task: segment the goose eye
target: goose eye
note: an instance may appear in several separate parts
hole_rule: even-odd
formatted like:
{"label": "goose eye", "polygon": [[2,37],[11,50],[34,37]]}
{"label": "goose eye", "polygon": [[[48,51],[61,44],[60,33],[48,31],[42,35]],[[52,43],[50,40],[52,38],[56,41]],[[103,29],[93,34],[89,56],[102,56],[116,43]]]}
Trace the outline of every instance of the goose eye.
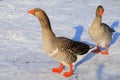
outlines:
{"label": "goose eye", "polygon": [[35,11],[38,12],[38,10]]}

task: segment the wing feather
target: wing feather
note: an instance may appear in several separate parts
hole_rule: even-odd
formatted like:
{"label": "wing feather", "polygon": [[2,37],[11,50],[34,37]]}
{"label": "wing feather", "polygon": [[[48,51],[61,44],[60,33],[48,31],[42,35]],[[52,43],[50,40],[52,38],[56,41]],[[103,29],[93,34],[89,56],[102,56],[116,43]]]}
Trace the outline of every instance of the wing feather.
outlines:
{"label": "wing feather", "polygon": [[62,37],[57,37],[57,42],[56,40],[57,44],[57,47],[58,45],[59,49],[73,54],[80,55],[86,54],[89,50],[90,48],[90,46],[84,43],[76,41],[74,41],[70,39]]}

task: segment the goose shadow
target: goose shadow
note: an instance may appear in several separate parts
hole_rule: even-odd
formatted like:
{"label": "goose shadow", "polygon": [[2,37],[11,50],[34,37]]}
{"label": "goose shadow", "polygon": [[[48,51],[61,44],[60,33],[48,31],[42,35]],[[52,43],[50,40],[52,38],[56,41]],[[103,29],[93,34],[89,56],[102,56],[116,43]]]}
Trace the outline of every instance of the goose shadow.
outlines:
{"label": "goose shadow", "polygon": [[97,70],[97,76],[98,80],[104,80],[103,75],[103,70],[105,65],[104,64],[100,64]]}
{"label": "goose shadow", "polygon": [[107,80],[115,80],[119,80],[120,79],[120,75],[119,74],[115,74],[107,73],[107,75],[104,71],[105,67],[105,64],[103,63],[101,63],[98,67],[97,71],[95,72],[97,72],[96,77],[97,75],[97,80],[106,80],[105,78],[107,77]]}
{"label": "goose shadow", "polygon": [[76,30],[74,37],[71,39],[77,41],[81,41],[81,37],[83,32],[83,26],[79,25],[81,26],[72,27]]}
{"label": "goose shadow", "polygon": [[[80,26],[73,27],[76,31],[74,37],[72,39],[76,41],[80,41],[86,44],[93,46],[95,46],[95,44],[92,44],[86,41],[81,41],[81,37],[84,30],[83,26],[82,25],[78,25]],[[79,61],[75,64],[74,71],[76,70],[79,65],[89,60],[97,54],[98,53],[89,52],[91,53],[86,54],[84,58]],[[113,37],[109,45],[109,47],[116,43],[117,40],[120,36],[120,32],[114,32]],[[114,21],[110,27],[115,30],[116,26],[117,28],[119,24],[119,21],[115,21],[115,23]]]}
{"label": "goose shadow", "polygon": [[[112,37],[112,39],[109,45],[109,47],[114,44],[115,44],[116,41],[117,43],[117,40],[120,36],[120,32],[117,32],[115,31]],[[115,21],[111,26],[111,28],[115,30],[116,27],[119,27],[119,21]]]}

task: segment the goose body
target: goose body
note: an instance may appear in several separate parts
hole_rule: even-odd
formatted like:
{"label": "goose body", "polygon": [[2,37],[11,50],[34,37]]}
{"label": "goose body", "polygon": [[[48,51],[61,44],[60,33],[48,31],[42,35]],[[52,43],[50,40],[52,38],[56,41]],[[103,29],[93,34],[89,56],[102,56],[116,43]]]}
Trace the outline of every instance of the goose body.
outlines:
{"label": "goose body", "polygon": [[73,65],[72,64],[77,61],[77,55],[83,55],[87,53],[88,53],[89,49],[90,50],[94,48],[90,46],[81,42],[74,41],[68,38],[62,37],[56,37],[56,36],[52,30],[51,27],[49,19],[47,15],[42,9],[36,8],[27,12],[31,14],[32,14],[37,17],[41,25],[42,29],[42,39],[44,47],[45,50],[48,55],[53,58],[59,62],[60,62],[60,64],[59,68],[53,68],[52,71],[55,72],[60,73],[63,69],[63,65],[66,65],[70,67],[70,71],[69,72],[65,72],[63,75],[63,76],[68,77],[72,75],[73,71],[73,67],[72,67]]}
{"label": "goose body", "polygon": [[109,27],[110,26],[104,23],[102,23],[102,17],[104,10],[102,6],[101,5],[97,7],[96,11],[96,15],[89,30],[89,32],[90,36],[97,45],[99,47],[100,46],[106,49],[104,53],[103,51],[103,54],[108,54],[108,45],[110,42],[111,41],[113,32],[116,32],[114,30]]}

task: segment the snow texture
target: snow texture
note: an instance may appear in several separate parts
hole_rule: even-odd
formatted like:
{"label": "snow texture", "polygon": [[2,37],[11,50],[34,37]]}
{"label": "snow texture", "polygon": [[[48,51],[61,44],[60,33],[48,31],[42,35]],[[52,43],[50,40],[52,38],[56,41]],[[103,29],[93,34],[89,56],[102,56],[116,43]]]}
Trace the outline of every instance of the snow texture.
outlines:
{"label": "snow texture", "polygon": [[[120,52],[119,50],[120,44],[120,0],[0,0],[0,80],[120,80]],[[46,55],[44,49],[43,51],[43,47],[41,37],[41,30],[40,25],[36,17],[33,16],[27,13],[28,10],[32,9],[37,7],[42,9],[45,10],[48,15],[49,16],[53,31],[54,31],[57,36],[64,36],[70,38],[74,40],[81,41],[91,44],[95,44],[91,39],[88,34],[88,30],[95,15],[95,11],[98,5],[103,5],[105,12],[103,16],[103,22],[107,23],[109,25],[116,31],[113,36],[113,39],[110,44],[109,49],[109,55],[106,56],[99,54],[90,53],[86,55],[82,56],[82,58],[74,67],[74,73],[72,77],[66,78],[63,77],[62,74],[56,74],[51,72],[51,68],[56,67],[60,64]],[[69,70],[66,66],[65,71]]]}

